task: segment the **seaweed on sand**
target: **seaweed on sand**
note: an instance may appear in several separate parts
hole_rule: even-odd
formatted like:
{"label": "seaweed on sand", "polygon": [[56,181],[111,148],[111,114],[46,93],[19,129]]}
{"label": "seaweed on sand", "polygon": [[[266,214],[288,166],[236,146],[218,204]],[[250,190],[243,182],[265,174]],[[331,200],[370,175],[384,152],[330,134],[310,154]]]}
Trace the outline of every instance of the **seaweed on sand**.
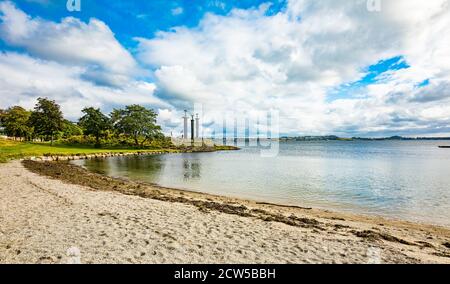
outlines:
{"label": "seaweed on sand", "polygon": [[74,184],[85,186],[98,191],[114,191],[129,195],[134,195],[161,201],[181,203],[195,206],[202,212],[216,211],[228,214],[237,215],[243,217],[254,217],[269,222],[278,222],[293,226],[307,228],[322,229],[322,223],[314,219],[306,218],[301,218],[294,215],[288,216],[273,213],[260,209],[250,209],[243,205],[234,205],[215,201],[198,199],[190,197],[185,197],[183,193],[175,190],[172,193],[168,192],[164,192],[157,187],[146,184],[114,178],[91,172],[81,167],[63,162],[40,162],[28,160],[23,160],[23,165],[32,172]]}

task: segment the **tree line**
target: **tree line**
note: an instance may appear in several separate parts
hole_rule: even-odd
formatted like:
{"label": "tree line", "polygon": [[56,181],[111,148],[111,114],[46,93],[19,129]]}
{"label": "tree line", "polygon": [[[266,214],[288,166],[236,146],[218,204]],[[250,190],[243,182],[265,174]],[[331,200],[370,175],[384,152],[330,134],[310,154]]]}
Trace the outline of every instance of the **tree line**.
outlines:
{"label": "tree line", "polygon": [[103,144],[111,144],[132,145],[138,147],[144,147],[155,141],[168,141],[161,132],[161,128],[157,123],[157,114],[152,110],[139,105],[130,105],[120,109],[114,109],[111,114],[105,115],[100,109],[92,107],[87,107],[82,110],[83,115],[76,124],[65,119],[59,105],[54,101],[44,98],[38,98],[35,106],[32,111],[27,110],[19,106],[14,106],[4,110],[0,110],[0,125],[4,134],[15,139],[30,141],[38,139],[42,141],[50,141],[51,145],[56,140],[61,140],[70,143],[89,144],[93,137],[95,146],[99,147]]}

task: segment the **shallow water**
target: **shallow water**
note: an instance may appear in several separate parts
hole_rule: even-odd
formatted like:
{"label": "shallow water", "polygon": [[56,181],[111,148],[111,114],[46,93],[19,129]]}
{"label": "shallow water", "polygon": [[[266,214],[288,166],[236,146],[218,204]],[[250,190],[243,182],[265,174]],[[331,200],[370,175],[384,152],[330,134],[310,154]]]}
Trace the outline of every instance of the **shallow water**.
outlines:
{"label": "shallow water", "polygon": [[123,177],[155,183],[163,186],[187,189],[215,194],[293,205],[308,206],[341,211],[384,216],[397,219],[402,219],[450,226],[450,149],[439,149],[437,145],[450,145],[449,141],[326,141],[322,142],[290,142],[280,143],[279,155],[269,158],[261,156],[261,149],[257,147],[244,147],[241,151],[189,154],[171,154],[154,156],[122,157],[94,160],[83,160],[73,162],[90,170],[117,177]]}

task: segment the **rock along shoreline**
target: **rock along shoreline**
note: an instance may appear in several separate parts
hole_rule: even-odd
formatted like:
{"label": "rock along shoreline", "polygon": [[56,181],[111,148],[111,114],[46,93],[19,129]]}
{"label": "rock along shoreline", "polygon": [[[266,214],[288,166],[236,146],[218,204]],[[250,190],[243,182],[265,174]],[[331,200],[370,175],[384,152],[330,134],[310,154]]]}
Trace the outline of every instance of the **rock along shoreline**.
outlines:
{"label": "rock along shoreline", "polygon": [[85,154],[65,155],[67,156],[59,155],[52,155],[26,158],[25,160],[40,161],[44,162],[61,161],[83,160],[96,159],[102,159],[112,157],[140,156],[159,155],[165,154],[176,153],[184,153],[181,151],[175,151],[171,152],[165,151],[158,151],[154,152],[132,152],[126,153],[128,152],[118,153],[109,153],[89,154]]}
{"label": "rock along shoreline", "polygon": [[84,154],[54,155],[50,154],[36,157],[36,156],[25,158],[22,160],[27,160],[47,162],[58,161],[86,160],[95,159],[102,159],[112,157],[142,156],[146,156],[168,154],[191,153],[218,152],[216,151],[233,151],[240,150],[240,148],[231,146],[226,147],[212,148],[208,147],[204,148],[194,148],[163,150],[147,151],[125,152],[110,152],[100,153]]}

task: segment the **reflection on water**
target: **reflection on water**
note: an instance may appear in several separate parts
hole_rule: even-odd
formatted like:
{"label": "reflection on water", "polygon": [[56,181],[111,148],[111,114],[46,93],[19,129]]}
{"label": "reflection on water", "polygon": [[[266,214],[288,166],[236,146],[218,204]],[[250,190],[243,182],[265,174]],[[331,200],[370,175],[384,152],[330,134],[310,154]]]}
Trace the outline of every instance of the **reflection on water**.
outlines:
{"label": "reflection on water", "polygon": [[271,158],[262,158],[258,148],[245,148],[240,151],[209,153],[173,154],[154,156],[128,157],[117,157],[101,160],[75,161],[91,170],[114,176],[146,181],[168,187],[173,187],[244,198],[295,205],[316,207],[377,215],[450,225],[450,150],[437,148],[438,145],[446,142],[428,141],[365,141],[351,142],[331,141],[329,142],[297,142],[281,143],[279,156]]}
{"label": "reflection on water", "polygon": [[146,181],[156,181],[162,173],[164,163],[162,157],[163,156],[149,156],[145,157],[141,156],[130,156],[128,157],[117,157],[109,159],[95,159],[89,160],[85,166],[90,170],[94,172],[117,177],[124,177],[132,179],[136,179]]}
{"label": "reflection on water", "polygon": [[201,167],[200,160],[195,158],[191,159],[193,160],[188,159],[184,158],[186,159],[183,159],[184,179],[186,180],[193,179],[199,179],[201,176]]}

